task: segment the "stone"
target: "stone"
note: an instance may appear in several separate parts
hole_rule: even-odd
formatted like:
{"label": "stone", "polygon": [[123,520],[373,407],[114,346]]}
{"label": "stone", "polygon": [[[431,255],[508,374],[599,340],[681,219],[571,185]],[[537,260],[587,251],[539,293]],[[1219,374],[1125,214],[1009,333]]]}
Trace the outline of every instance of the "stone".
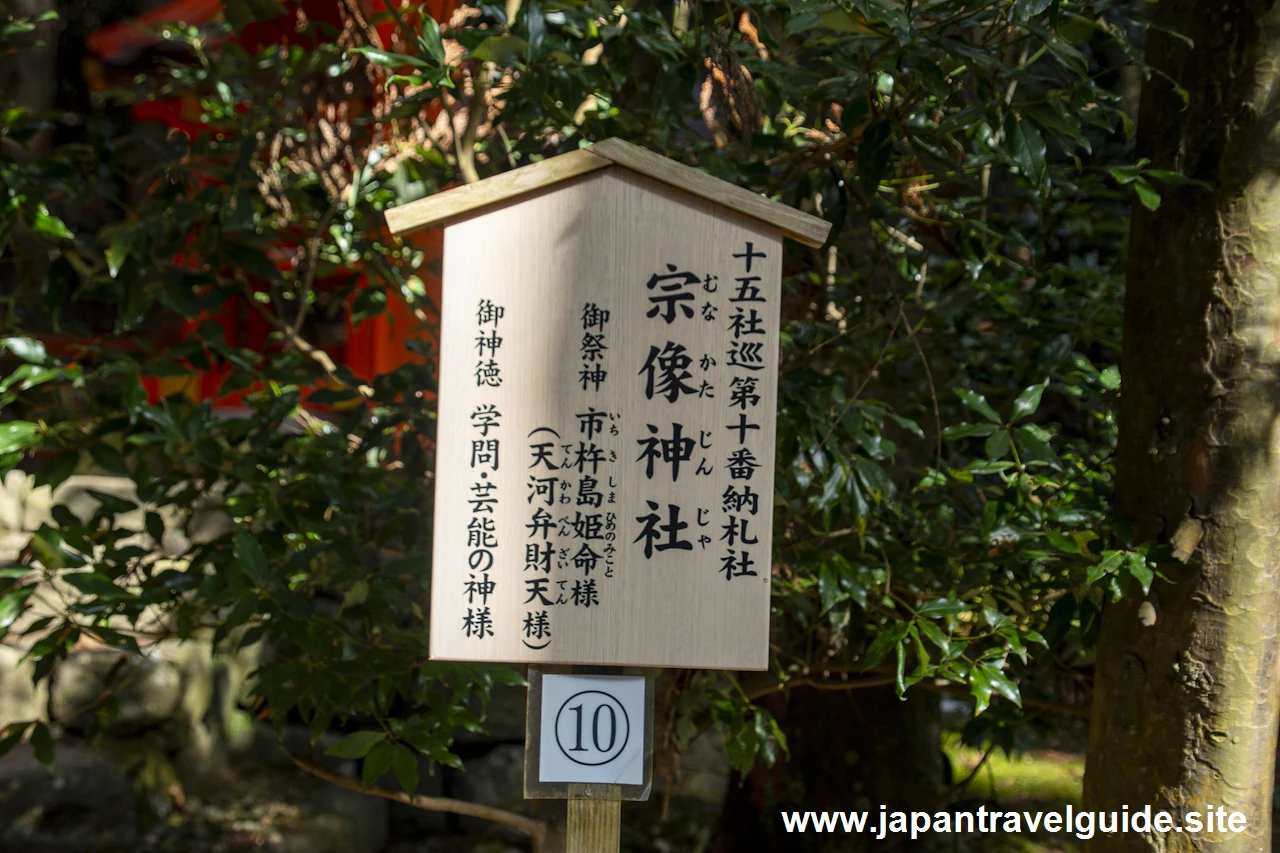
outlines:
{"label": "stone", "polygon": [[82,650],[74,652],[55,668],[50,701],[50,718],[71,729],[83,729],[91,719],[93,704],[107,686],[107,679],[122,656],[126,661],[114,675],[113,682],[119,713],[108,729],[111,734],[122,735],[143,730],[173,718],[179,710],[183,694],[182,678],[178,668],[158,657],[146,657],[124,652],[104,650]]}
{"label": "stone", "polygon": [[236,766],[220,790],[207,797],[188,799],[180,815],[174,814],[166,821],[153,824],[136,853],[202,853],[259,850],[269,853],[383,853],[388,841],[388,803],[384,799],[346,789],[309,775],[291,765],[265,761]]}
{"label": "stone", "polygon": [[28,748],[20,746],[0,761],[0,850],[33,853],[131,853],[136,850],[139,832],[137,807],[130,780],[122,769],[109,760],[85,750],[71,741],[57,744],[55,770],[51,773],[36,762]]}
{"label": "stone", "polygon": [[[483,732],[472,732],[459,728],[455,733],[455,742],[461,744],[484,743],[523,743],[525,739],[526,698],[527,690],[522,686],[497,686],[492,689],[489,703],[484,709]],[[471,709],[478,714],[482,710],[478,703]]]}
{"label": "stone", "polygon": [[718,806],[724,802],[732,770],[724,740],[723,730],[713,727],[694,738],[680,756],[680,766],[679,781],[674,792],[675,796],[692,797]]}
{"label": "stone", "polygon": [[24,650],[0,644],[0,729],[12,722],[44,719],[48,711],[48,682],[43,680],[38,686],[32,683],[33,665],[29,662],[19,664]]}
{"label": "stone", "polygon": [[[450,829],[450,813],[424,810],[398,802],[389,802],[389,813],[392,836],[400,838],[421,838],[447,833]],[[418,759],[419,778],[418,795],[430,797],[450,797],[444,786],[445,768],[425,759]],[[377,782],[378,787],[398,792],[402,790],[393,773],[390,772]]]}
{"label": "stone", "polygon": [[19,532],[23,530],[24,514],[27,495],[30,490],[30,478],[22,471],[15,469],[7,473],[0,488],[0,531],[11,532]]}
{"label": "stone", "polygon": [[47,485],[29,490],[23,499],[22,531],[32,532],[36,530],[44,523],[52,523],[51,507],[53,503],[52,490]]}
{"label": "stone", "polygon": [[310,775],[294,766],[281,747],[303,756],[341,776],[355,778],[358,769],[357,762],[325,756],[324,752],[342,737],[341,733],[328,732],[312,747],[306,727],[286,725],[279,741],[270,726],[260,723],[254,726],[253,746],[240,756],[231,774],[236,781],[234,796],[258,813],[278,816],[273,818],[263,846],[273,853],[381,853],[388,840],[389,802],[383,798],[350,790]]}
{"label": "stone", "polygon": [[[647,802],[627,803],[623,810],[623,834],[639,849],[667,852],[707,849],[730,784],[731,768],[726,749],[724,730],[717,725],[697,736],[680,755],[678,779],[666,780],[655,774],[653,793]],[[675,783],[673,788],[667,789],[668,780]]]}
{"label": "stone", "polygon": [[[52,495],[52,503],[65,505],[71,513],[83,521],[89,520],[102,504],[89,493],[93,491],[136,502],[136,486],[129,478],[105,475],[73,475],[61,484]],[[115,515],[115,523],[118,527],[137,530],[142,529],[143,516],[141,509]],[[34,506],[34,494],[28,498],[27,523],[36,522],[34,529],[46,518],[40,517],[49,511],[47,506]]]}
{"label": "stone", "polygon": [[[523,796],[524,764],[524,745],[503,744],[495,747],[483,755],[466,761],[464,772],[451,771],[449,790],[453,798],[491,806],[514,812],[527,813],[527,802]],[[493,831],[495,824],[472,817],[459,817],[459,824],[465,832],[479,834]]]}
{"label": "stone", "polygon": [[296,807],[296,819],[277,827],[278,837],[272,838],[269,848],[274,853],[380,853],[386,845],[388,836],[388,801],[375,796],[354,792],[315,778],[302,776],[283,784],[273,793],[286,799]]}
{"label": "stone", "polygon": [[206,544],[226,535],[235,529],[235,523],[227,513],[215,509],[196,510],[192,515],[183,534],[189,546],[193,544],[197,545]]}

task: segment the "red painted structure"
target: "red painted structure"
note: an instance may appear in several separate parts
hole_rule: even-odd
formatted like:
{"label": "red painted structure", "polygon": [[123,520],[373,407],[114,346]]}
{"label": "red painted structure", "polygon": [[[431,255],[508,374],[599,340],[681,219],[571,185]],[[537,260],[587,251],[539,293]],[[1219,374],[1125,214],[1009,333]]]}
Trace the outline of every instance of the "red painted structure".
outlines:
{"label": "red painted structure", "polygon": [[[435,316],[426,325],[417,319],[399,293],[388,290],[385,311],[356,325],[351,321],[351,299],[347,303],[345,339],[322,347],[335,362],[346,366],[357,377],[366,381],[417,358],[406,346],[406,340],[415,337],[433,338],[436,332]],[[171,20],[200,26],[223,15],[222,0],[173,0],[139,18],[98,31],[89,38],[89,49],[107,62],[126,60],[158,42],[145,27]],[[334,33],[343,29],[338,0],[296,0],[285,4],[291,13],[274,20],[251,23],[240,32],[236,40],[251,53],[272,44],[312,44],[318,30],[297,33],[295,22],[299,11],[311,22],[327,23]],[[219,323],[229,344],[267,353],[273,347],[269,340],[274,328],[243,296],[230,299],[220,310],[202,319]],[[143,378],[151,402],[174,393],[184,393],[196,400],[212,400],[216,406],[239,407],[243,392],[219,393],[226,369],[207,371],[185,378]],[[194,137],[209,130],[199,121],[199,103],[174,100],[139,103],[132,108],[133,119],[142,122],[156,122]],[[441,256],[441,234],[437,229],[415,235],[412,240],[425,254],[429,265]],[[427,10],[438,20],[445,20],[457,7],[457,0],[427,0]],[[421,275],[431,304],[440,302],[439,278],[428,273]],[[376,34],[383,44],[390,44],[394,21],[375,23]],[[372,18],[375,9],[386,11],[381,0],[363,0],[364,12]],[[318,293],[349,278],[344,275],[329,281],[314,282]],[[182,330],[183,337],[192,333],[199,322],[187,321]],[[368,286],[365,276],[359,273],[357,289]],[[74,348],[74,342],[62,342],[58,349]]]}

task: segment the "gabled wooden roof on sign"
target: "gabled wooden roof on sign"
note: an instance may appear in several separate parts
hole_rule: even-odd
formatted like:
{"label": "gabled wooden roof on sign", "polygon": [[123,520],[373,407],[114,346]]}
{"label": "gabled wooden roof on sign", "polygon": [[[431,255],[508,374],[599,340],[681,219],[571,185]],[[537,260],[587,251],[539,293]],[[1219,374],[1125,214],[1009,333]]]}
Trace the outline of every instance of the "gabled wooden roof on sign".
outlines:
{"label": "gabled wooden roof on sign", "polygon": [[831,226],[828,222],[617,138],[611,138],[587,147],[386,210],[385,217],[393,234],[400,235],[437,224],[482,207],[502,202],[583,174],[615,166],[623,167],[773,226],[787,236],[809,246],[820,247],[825,241]]}

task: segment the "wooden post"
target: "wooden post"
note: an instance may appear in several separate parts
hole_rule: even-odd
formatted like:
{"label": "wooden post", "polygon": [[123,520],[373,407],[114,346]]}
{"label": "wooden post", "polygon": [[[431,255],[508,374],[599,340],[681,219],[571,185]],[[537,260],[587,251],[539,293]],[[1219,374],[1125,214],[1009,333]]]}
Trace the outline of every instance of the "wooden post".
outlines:
{"label": "wooden post", "polygon": [[591,799],[572,796],[568,799],[566,853],[617,853],[620,848],[620,816],[621,800],[617,798],[603,799],[595,798]]}

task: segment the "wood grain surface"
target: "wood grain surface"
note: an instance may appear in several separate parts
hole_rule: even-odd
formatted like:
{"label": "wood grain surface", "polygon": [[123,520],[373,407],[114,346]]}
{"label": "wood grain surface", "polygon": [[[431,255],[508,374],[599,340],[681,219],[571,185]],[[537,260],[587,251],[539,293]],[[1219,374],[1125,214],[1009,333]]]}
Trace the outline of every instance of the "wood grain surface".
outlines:
{"label": "wood grain surface", "polygon": [[[449,225],[444,237],[443,316],[430,653],[434,659],[746,669],[767,668],[779,307],[782,246],[778,230],[630,171],[611,168],[582,176]],[[608,311],[608,322],[584,330],[584,307]],[[602,334],[594,362],[583,351],[586,334]],[[485,430],[474,415],[491,406],[501,416]],[[598,388],[581,373],[598,367],[606,374]],[[541,566],[528,547],[555,550]],[[594,410],[601,429],[584,428]],[[555,497],[536,490],[554,480]]]}

